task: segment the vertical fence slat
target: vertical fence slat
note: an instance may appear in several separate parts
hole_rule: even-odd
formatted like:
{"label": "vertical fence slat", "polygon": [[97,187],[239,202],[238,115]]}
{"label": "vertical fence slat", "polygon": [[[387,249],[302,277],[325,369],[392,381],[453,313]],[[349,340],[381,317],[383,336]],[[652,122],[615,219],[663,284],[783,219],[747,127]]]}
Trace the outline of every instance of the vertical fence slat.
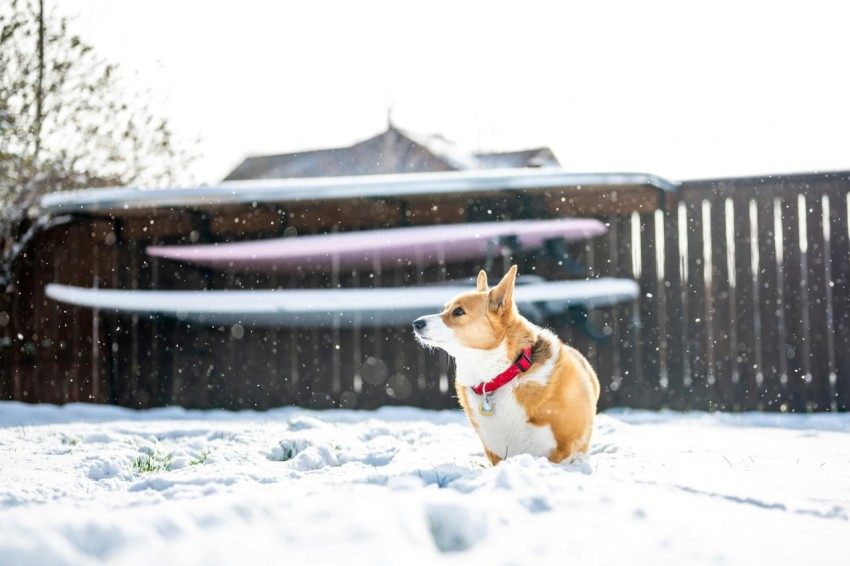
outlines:
{"label": "vertical fence slat", "polygon": [[[14,399],[14,391],[12,381],[12,335],[10,325],[11,300],[7,295],[3,295],[0,299],[0,312],[2,312],[2,323],[0,323],[0,334],[2,342],[0,342],[0,399],[5,400],[10,400]],[[53,322],[54,335],[53,333],[54,342],[58,347],[58,343],[55,338],[56,321],[54,317]],[[58,372],[57,374],[57,380],[59,380]]]}
{"label": "vertical fence slat", "polygon": [[703,322],[703,358],[702,362],[705,368],[704,405],[708,410],[715,410],[718,405],[718,396],[716,382],[718,377],[716,364],[717,352],[717,332],[715,319],[718,315],[717,310],[723,308],[723,304],[720,300],[720,291],[724,284],[714,280],[714,257],[713,248],[718,239],[718,234],[713,230],[712,221],[712,210],[716,205],[711,199],[720,188],[716,185],[710,194],[705,195],[701,203],[699,214],[701,218],[702,228],[702,248],[701,259],[704,303]]}
{"label": "vertical fence slat", "polygon": [[781,411],[787,411],[789,407],[788,402],[789,396],[787,347],[787,325],[785,305],[788,301],[785,282],[786,274],[784,267],[784,222],[782,214],[783,208],[782,198],[777,196],[773,198],[772,208],[773,214],[772,232],[774,244],[775,270],[775,279],[770,282],[775,290],[776,296],[775,313],[774,318],[777,331],[776,349],[773,355],[775,359],[774,365],[776,376],[774,380],[776,404]]}
{"label": "vertical fence slat", "polygon": [[642,369],[641,389],[638,393],[638,405],[642,408],[658,407],[661,399],[660,382],[660,356],[658,289],[658,268],[656,258],[656,243],[655,216],[654,212],[640,215],[640,270],[641,293],[638,299],[640,311],[640,337],[638,347],[641,354],[639,363]]}
{"label": "vertical fence slat", "polygon": [[846,184],[839,184],[839,188],[831,193],[830,219],[831,239],[832,293],[834,313],[834,324],[835,336],[834,345],[836,356],[836,408],[840,411],[850,411],[850,226],[848,226],[848,210],[850,202]]}
{"label": "vertical fence slat", "polygon": [[[600,393],[599,408],[605,408],[616,406],[619,395],[618,389],[622,381],[622,373],[620,361],[620,348],[619,341],[621,324],[614,307],[606,310],[606,323],[611,327],[611,340],[599,346],[596,351],[598,355],[591,362],[598,376],[601,388]],[[616,258],[617,239],[616,226],[610,231],[610,217],[603,217],[599,219],[609,226],[609,232],[593,240],[594,276],[605,275],[611,275],[612,257]],[[561,337],[564,338],[564,330],[559,329]]]}
{"label": "vertical fence slat", "polygon": [[264,351],[260,354],[264,356],[270,377],[265,383],[266,395],[265,399],[266,407],[279,407],[288,403],[285,394],[285,383],[283,379],[280,362],[281,358],[280,353],[280,332],[278,327],[273,327],[265,330],[265,344]]}
{"label": "vertical fence slat", "polygon": [[707,406],[708,380],[710,368],[707,355],[707,297],[705,279],[703,218],[702,211],[702,197],[688,199],[687,204],[687,278],[686,282],[687,306],[684,323],[685,328],[689,386],[688,384],[689,408],[701,409]]}
{"label": "vertical fence slat", "polygon": [[837,386],[836,382],[837,372],[837,362],[835,348],[835,312],[833,302],[834,281],[832,272],[831,243],[831,213],[830,209],[834,204],[827,192],[821,197],[824,246],[823,250],[824,262],[824,280],[826,317],[825,326],[825,333],[827,341],[828,365],[827,383],[826,381],[828,405],[824,410],[835,410],[837,406]]}
{"label": "vertical fence slat", "polygon": [[668,347],[668,294],[666,264],[666,250],[667,244],[666,221],[662,205],[655,212],[653,222],[655,249],[655,262],[656,276],[654,296],[654,307],[656,311],[656,338],[657,342],[656,351],[658,363],[657,387],[654,407],[664,407],[668,399],[669,376]]}
{"label": "vertical fence slat", "polygon": [[[612,376],[612,388],[615,393],[618,404],[633,406],[634,402],[633,397],[639,389],[641,376],[635,363],[636,335],[636,323],[637,308],[635,304],[626,303],[614,306],[618,327],[618,333],[621,372],[619,376]],[[631,218],[620,215],[609,217],[610,228],[617,243],[617,249],[611,249],[611,273],[613,277],[632,278]],[[615,385],[613,380],[618,378],[619,382]]]}
{"label": "vertical fence slat", "polygon": [[734,235],[736,242],[735,267],[737,284],[736,293],[736,326],[737,344],[733,355],[737,366],[739,398],[739,409],[744,410],[755,410],[758,406],[758,392],[756,342],[757,338],[756,323],[758,316],[758,309],[755,301],[757,286],[756,274],[753,269],[754,259],[753,252],[757,247],[753,240],[753,233],[756,229],[753,223],[755,218],[751,213],[749,196],[737,194],[733,199],[734,213]]}
{"label": "vertical fence slat", "polygon": [[681,248],[683,244],[680,229],[680,201],[670,196],[664,214],[665,254],[665,282],[667,307],[666,312],[666,331],[668,382],[666,403],[671,409],[680,410],[688,407],[688,396],[684,382],[686,366],[685,360],[686,350],[683,317],[684,310]]}
{"label": "vertical fence slat", "polygon": [[366,409],[374,409],[382,405],[384,398],[384,386],[387,376],[387,367],[380,354],[381,350],[380,343],[383,334],[380,329],[373,331],[361,330],[361,340],[360,345],[361,357],[360,362],[362,377],[361,392],[359,396],[358,407]]}
{"label": "vertical fence slat", "polygon": [[733,378],[733,360],[734,344],[732,338],[732,329],[735,325],[734,314],[735,289],[730,272],[730,255],[734,249],[734,243],[727,240],[727,220],[726,191],[720,191],[711,202],[710,220],[712,243],[710,250],[711,256],[711,272],[712,290],[714,294],[713,312],[711,321],[714,344],[713,374],[714,382],[712,386],[714,394],[713,398],[717,408],[725,411],[734,408],[736,400]]}
{"label": "vertical fence slat", "polygon": [[828,259],[825,255],[825,251],[823,214],[820,191],[812,191],[805,195],[806,201],[809,279],[811,348],[811,387],[810,410],[823,411],[830,407],[830,388],[829,381],[831,353],[828,348],[827,333],[833,330],[827,327],[827,313],[825,263]]}
{"label": "vertical fence slat", "polygon": [[774,225],[775,217],[773,196],[768,194],[757,199],[759,273],[757,275],[759,297],[757,306],[760,310],[760,331],[757,337],[757,344],[760,354],[759,372],[761,377],[759,396],[759,407],[768,410],[776,410],[779,406],[780,373],[778,357],[781,347],[779,343],[780,338],[778,310],[781,303],[781,296],[777,287],[776,237]]}
{"label": "vertical fence slat", "polygon": [[356,330],[352,328],[341,328],[339,331],[339,352],[340,392],[338,401],[341,408],[352,409],[358,407],[358,397],[355,388],[355,374],[357,370],[354,355]]}
{"label": "vertical fence slat", "polygon": [[804,352],[805,344],[808,338],[803,327],[804,311],[809,306],[802,301],[803,292],[801,286],[804,280],[802,272],[803,258],[800,246],[800,228],[796,193],[784,197],[782,201],[783,241],[783,255],[782,270],[784,274],[783,298],[784,296],[785,351],[779,353],[786,359],[786,387],[787,397],[786,402],[789,410],[795,412],[804,412],[806,408],[806,385],[807,361]]}

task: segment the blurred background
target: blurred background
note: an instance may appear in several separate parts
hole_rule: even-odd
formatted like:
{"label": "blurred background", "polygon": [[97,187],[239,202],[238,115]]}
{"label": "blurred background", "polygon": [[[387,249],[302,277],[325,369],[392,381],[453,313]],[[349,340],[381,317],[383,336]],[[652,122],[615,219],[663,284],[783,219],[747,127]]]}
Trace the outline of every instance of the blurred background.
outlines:
{"label": "blurred background", "polygon": [[151,110],[167,119],[177,136],[199,142],[193,148],[198,156],[181,182],[218,182],[247,155],[346,146],[384,130],[389,113],[400,128],[426,133],[439,133],[463,147],[483,151],[542,145],[551,146],[564,168],[575,171],[646,171],[675,180],[845,168],[850,150],[850,76],[846,73],[848,5],[841,2],[716,2],[695,4],[670,1],[545,2],[441,1],[428,2],[368,1],[359,2],[173,1],[45,0],[47,9],[72,18],[69,26],[103,57],[116,63],[130,90],[149,92]]}
{"label": "blurred background", "polygon": [[[142,407],[176,404],[190,407],[265,408],[283,405],[372,408],[392,403],[455,408],[449,359],[419,347],[399,306],[385,302],[367,313],[354,290],[404,299],[449,281],[462,285],[483,266],[497,278],[514,262],[549,294],[541,320],[586,354],[601,375],[601,406],[714,410],[843,411],[850,405],[850,78],[845,71],[847,7],[839,2],[593,2],[205,2],[199,1],[11,0],[0,4],[0,200],[0,398],[47,402],[91,401]],[[425,240],[394,256],[362,258],[406,228],[452,226],[474,233],[484,223],[499,223],[497,243],[462,259]],[[597,226],[577,239],[554,231],[532,245],[520,245],[521,225],[564,221]],[[273,248],[277,261],[262,263],[251,254],[204,263],[179,255],[195,244],[215,256],[244,244]],[[308,250],[351,235],[363,245],[351,255]],[[235,310],[231,291],[263,291],[275,298]],[[230,310],[228,319],[212,321],[212,307]],[[302,318],[310,309],[324,317],[324,326]],[[303,290],[322,291],[314,304],[301,298]],[[564,290],[582,288],[582,295],[564,303]],[[197,301],[192,313],[177,296]],[[419,308],[437,310],[443,299]]]}

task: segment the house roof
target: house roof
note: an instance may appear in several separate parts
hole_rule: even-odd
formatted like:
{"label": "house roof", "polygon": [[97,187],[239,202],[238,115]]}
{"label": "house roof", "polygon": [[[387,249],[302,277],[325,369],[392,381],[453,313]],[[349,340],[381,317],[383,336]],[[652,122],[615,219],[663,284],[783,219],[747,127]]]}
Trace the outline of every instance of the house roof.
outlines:
{"label": "house roof", "polygon": [[560,167],[559,163],[550,149],[545,147],[520,151],[493,153],[468,153],[440,135],[419,135],[390,126],[385,132],[348,147],[283,154],[249,157],[225,177],[225,181],[265,179],[374,175],[523,167]]}
{"label": "house roof", "polygon": [[560,164],[552,151],[546,147],[518,151],[495,153],[480,153],[476,154],[481,169],[505,168],[508,167],[516,168],[533,167],[560,167]]}

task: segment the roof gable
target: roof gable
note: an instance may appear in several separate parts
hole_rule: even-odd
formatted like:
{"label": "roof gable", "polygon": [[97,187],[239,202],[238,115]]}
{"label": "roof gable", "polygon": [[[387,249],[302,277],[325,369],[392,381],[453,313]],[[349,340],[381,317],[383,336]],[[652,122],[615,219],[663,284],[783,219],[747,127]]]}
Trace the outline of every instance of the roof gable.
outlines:
{"label": "roof gable", "polygon": [[453,143],[438,135],[422,136],[401,130],[391,125],[387,130],[373,137],[348,147],[275,155],[248,157],[227,176],[224,181],[257,179],[351,176],[467,170],[535,166],[560,166],[550,149],[544,148],[514,152],[472,154],[464,151]]}

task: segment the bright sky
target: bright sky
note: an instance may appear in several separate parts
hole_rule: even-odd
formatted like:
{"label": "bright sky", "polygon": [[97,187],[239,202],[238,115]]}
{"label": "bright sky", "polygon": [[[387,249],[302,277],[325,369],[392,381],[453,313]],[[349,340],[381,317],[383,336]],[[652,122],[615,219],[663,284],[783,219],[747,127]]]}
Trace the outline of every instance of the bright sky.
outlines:
{"label": "bright sky", "polygon": [[138,89],[154,89],[156,110],[169,118],[177,133],[188,138],[202,137],[197,149],[202,155],[191,172],[197,182],[217,182],[247,155],[350,145],[385,129],[389,107],[397,126],[421,133],[440,133],[466,149],[503,150],[550,145],[566,169],[577,172],[642,171],[676,180],[721,176],[850,169],[850,83],[848,37],[850,3],[809,0],[805,2],[560,1],[351,1],[71,0],[45,0],[63,13],[78,14],[75,27],[104,57],[119,63]]}

